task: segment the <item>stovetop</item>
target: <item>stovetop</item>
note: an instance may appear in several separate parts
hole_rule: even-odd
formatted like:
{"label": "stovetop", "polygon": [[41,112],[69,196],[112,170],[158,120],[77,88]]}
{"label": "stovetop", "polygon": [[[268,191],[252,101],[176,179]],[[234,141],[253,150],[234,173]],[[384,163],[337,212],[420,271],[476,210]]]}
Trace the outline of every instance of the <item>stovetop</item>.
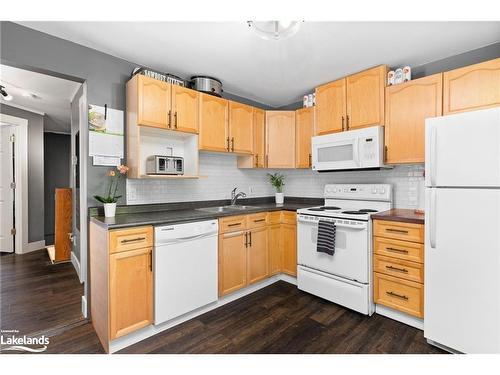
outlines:
{"label": "stovetop", "polygon": [[369,220],[370,215],[378,212],[385,211],[385,209],[380,210],[369,208],[360,208],[360,209],[347,206],[343,208],[338,206],[320,206],[318,207],[313,207],[300,209],[297,211],[299,214],[303,214],[317,216],[348,218],[364,220]]}

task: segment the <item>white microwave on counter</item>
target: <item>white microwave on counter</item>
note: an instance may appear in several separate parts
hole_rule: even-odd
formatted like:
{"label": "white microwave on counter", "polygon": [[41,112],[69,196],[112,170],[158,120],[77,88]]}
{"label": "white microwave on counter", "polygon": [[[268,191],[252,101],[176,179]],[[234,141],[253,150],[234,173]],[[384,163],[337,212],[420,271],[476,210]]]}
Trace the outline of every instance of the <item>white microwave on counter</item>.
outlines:
{"label": "white microwave on counter", "polygon": [[363,170],[372,169],[393,168],[384,164],[384,126],[374,126],[365,128],[312,137],[312,169],[319,172],[336,171]]}

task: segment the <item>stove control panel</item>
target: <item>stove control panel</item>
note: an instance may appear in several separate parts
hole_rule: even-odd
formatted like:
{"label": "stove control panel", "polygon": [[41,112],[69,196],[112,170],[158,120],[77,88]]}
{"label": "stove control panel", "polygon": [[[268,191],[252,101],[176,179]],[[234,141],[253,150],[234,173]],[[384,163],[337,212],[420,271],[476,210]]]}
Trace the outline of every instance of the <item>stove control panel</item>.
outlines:
{"label": "stove control panel", "polygon": [[331,184],[325,185],[324,192],[324,197],[327,198],[346,199],[365,200],[392,201],[392,186],[389,184]]}

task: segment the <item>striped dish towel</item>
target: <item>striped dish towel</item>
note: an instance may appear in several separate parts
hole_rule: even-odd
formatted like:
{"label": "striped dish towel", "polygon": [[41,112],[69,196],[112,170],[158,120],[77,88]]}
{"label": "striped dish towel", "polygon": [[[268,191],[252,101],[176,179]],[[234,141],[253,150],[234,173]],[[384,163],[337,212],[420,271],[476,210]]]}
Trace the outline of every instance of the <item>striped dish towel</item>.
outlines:
{"label": "striped dish towel", "polygon": [[317,248],[317,252],[321,252],[333,256],[335,253],[335,247],[336,227],[335,223],[330,221],[320,220],[318,223]]}

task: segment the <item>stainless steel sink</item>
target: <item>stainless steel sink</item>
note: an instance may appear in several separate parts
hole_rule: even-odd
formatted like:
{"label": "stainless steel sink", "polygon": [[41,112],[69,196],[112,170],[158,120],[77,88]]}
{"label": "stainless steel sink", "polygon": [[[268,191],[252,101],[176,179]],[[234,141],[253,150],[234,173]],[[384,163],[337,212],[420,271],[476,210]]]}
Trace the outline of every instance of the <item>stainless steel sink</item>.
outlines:
{"label": "stainless steel sink", "polygon": [[202,211],[216,213],[223,213],[228,212],[241,211],[251,209],[256,209],[260,208],[255,206],[235,205],[228,205],[226,206],[219,206],[213,207],[199,208],[196,210]]}

